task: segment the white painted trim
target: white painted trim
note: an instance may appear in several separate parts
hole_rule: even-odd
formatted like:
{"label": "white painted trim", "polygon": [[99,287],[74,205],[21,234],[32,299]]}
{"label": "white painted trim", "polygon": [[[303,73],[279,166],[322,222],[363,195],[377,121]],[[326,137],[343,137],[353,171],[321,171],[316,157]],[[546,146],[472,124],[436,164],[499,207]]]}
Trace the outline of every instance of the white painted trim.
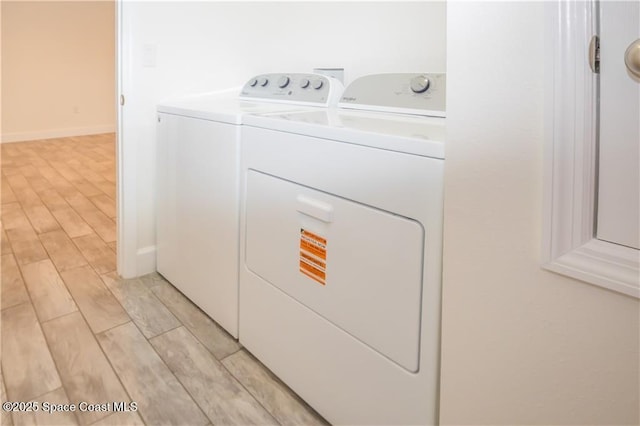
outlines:
{"label": "white painted trim", "polygon": [[591,239],[590,241],[547,264],[547,269],[622,293],[636,297],[640,297],[640,290],[637,284],[639,264],[637,250],[596,239]]}
{"label": "white painted trim", "polygon": [[58,138],[67,137],[88,135],[108,133],[112,133],[116,131],[116,126],[112,124],[110,125],[106,125],[83,127],[60,129],[52,129],[39,131],[23,132],[3,133],[1,139],[1,143],[8,143]]}
{"label": "white painted trim", "polygon": [[127,135],[125,123],[125,106],[121,106],[119,101],[120,95],[130,93],[130,69],[131,63],[130,16],[123,12],[128,3],[123,0],[118,0],[116,4],[116,66],[117,90],[115,94],[117,109],[116,165],[117,173],[116,185],[117,191],[117,268],[118,274],[125,278],[132,278],[138,276],[137,227],[137,148],[135,140],[127,139]]}
{"label": "white painted trim", "polygon": [[156,246],[149,246],[139,249],[137,252],[137,261],[136,259],[137,267],[137,276],[145,275],[156,271]]}
{"label": "white painted trim", "polygon": [[588,62],[588,46],[591,36],[597,33],[597,1],[580,2],[553,2],[546,5],[546,57],[545,105],[546,135],[542,259],[544,268],[596,285],[631,296],[640,297],[640,270],[638,250],[613,244],[595,239],[597,175],[597,78],[590,70]]}

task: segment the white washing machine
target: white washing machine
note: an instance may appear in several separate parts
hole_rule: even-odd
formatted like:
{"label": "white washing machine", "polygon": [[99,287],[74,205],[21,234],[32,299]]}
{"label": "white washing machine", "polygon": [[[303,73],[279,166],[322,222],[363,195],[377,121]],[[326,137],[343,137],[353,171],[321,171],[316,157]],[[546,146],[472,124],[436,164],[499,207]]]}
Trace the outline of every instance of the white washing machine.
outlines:
{"label": "white washing machine", "polygon": [[157,270],[161,274],[234,337],[238,337],[239,186],[240,142],[240,129],[245,115],[249,113],[299,110],[325,107],[338,101],[343,86],[336,80],[316,74],[268,74],[252,78],[238,91],[195,96],[165,103],[158,106],[157,171]]}
{"label": "white washing machine", "polygon": [[321,111],[254,114],[246,117],[242,141],[242,177],[245,198],[241,215],[240,342],[331,423],[358,425],[437,424],[439,369],[444,146],[445,136],[445,74],[384,74],[364,77],[353,82],[344,92],[339,108]]}

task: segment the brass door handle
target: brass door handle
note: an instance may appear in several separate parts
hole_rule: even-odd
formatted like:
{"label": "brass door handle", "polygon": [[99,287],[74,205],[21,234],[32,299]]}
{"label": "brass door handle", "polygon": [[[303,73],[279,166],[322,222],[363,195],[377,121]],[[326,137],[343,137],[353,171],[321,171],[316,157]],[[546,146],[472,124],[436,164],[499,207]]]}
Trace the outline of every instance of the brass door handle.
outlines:
{"label": "brass door handle", "polygon": [[625,64],[627,68],[631,73],[637,77],[640,77],[640,39],[637,39],[629,45],[625,53]]}

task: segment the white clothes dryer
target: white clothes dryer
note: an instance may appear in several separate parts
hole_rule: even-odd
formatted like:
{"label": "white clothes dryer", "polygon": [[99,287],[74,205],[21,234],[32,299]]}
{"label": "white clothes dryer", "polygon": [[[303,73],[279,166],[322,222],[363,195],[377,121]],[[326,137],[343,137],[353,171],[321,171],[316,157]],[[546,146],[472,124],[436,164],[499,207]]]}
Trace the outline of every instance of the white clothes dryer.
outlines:
{"label": "white clothes dryer", "polygon": [[385,74],[364,77],[353,82],[345,91],[339,108],[320,111],[267,113],[247,115],[243,129],[242,152],[243,209],[241,215],[240,342],[332,424],[437,424],[439,370],[443,179],[445,136],[445,74]]}
{"label": "white clothes dryer", "polygon": [[323,107],[336,103],[343,88],[339,81],[315,74],[265,74],[251,79],[240,89],[218,93],[193,96],[163,103],[158,106],[157,143],[157,223],[156,229],[157,251],[157,270],[162,275],[233,336],[238,337],[238,288],[240,128],[247,113],[302,110]]}

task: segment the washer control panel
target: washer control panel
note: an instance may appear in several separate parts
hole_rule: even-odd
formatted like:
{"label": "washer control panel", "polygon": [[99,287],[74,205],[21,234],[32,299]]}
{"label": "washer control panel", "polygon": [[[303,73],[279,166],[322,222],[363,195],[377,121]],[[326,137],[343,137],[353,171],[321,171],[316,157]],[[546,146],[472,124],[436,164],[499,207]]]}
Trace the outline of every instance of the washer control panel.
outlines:
{"label": "washer control panel", "polygon": [[301,104],[307,104],[319,106],[332,106],[337,103],[344,88],[339,80],[318,74],[291,73],[293,74],[264,74],[252,78],[243,86],[239,98],[244,99],[254,99]]}
{"label": "washer control panel", "polygon": [[345,108],[414,114],[427,116],[446,117],[446,73],[390,73],[363,76],[355,80],[345,89],[338,106]]}

